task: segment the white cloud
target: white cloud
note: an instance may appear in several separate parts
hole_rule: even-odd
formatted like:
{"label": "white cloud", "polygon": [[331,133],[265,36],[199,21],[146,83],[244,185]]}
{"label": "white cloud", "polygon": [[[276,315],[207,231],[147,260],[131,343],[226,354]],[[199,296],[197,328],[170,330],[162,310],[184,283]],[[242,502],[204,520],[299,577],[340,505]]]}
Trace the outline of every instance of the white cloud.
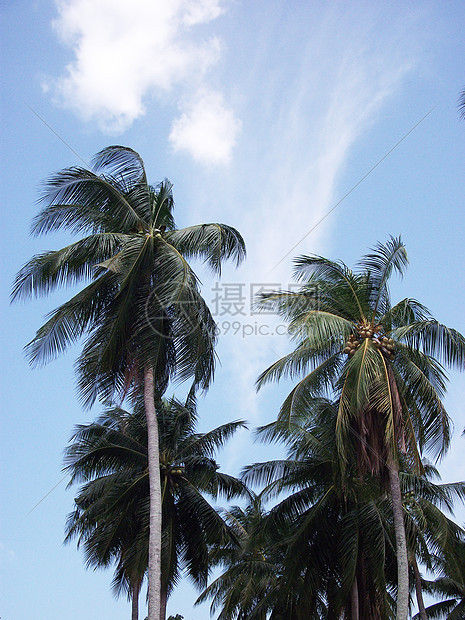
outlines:
{"label": "white cloud", "polygon": [[188,25],[193,25],[212,20],[217,18],[223,11],[218,0],[197,0],[197,2],[187,2],[186,7],[186,12],[184,18],[184,23]]}
{"label": "white cloud", "polygon": [[220,92],[202,92],[196,100],[187,102],[185,110],[179,118],[174,121],[169,139],[175,152],[180,151],[188,152],[197,161],[207,164],[222,164],[229,163],[236,140],[236,136],[240,128],[241,124],[230,108],[226,107],[223,97]]}
{"label": "white cloud", "polygon": [[[175,148],[189,151],[203,161],[228,162],[238,124],[231,109],[224,105],[221,93],[210,93],[198,99],[195,94],[200,89],[208,90],[206,73],[220,58],[221,42],[216,36],[197,38],[195,27],[212,22],[223,12],[221,0],[120,0],[57,0],[58,16],[53,25],[64,43],[73,49],[74,57],[63,76],[44,84],[44,89],[53,92],[64,106],[73,110],[86,121],[96,122],[102,130],[108,133],[121,133],[145,113],[145,103],[150,96],[169,96],[176,104],[181,100],[185,102],[187,112],[178,120],[173,128]],[[203,147],[200,152],[192,148],[191,142],[200,126],[204,134]],[[184,143],[178,129],[180,125],[187,134],[189,143]],[[209,159],[209,144],[214,151]]]}

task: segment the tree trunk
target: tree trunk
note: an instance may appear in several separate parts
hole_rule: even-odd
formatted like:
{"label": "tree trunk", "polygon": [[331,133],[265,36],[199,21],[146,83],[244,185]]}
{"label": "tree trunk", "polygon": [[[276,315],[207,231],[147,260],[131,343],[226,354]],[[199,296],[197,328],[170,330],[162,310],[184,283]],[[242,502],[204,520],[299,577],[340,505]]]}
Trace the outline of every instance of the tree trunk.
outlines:
{"label": "tree trunk", "polygon": [[422,620],[427,620],[427,614],[422,595],[421,577],[418,566],[414,555],[412,559],[412,564],[414,572],[415,578],[415,586],[417,602],[420,618]]}
{"label": "tree trunk", "polygon": [[351,597],[351,620],[359,620],[359,602],[358,583],[356,575],[352,586]]}
{"label": "tree trunk", "polygon": [[131,598],[132,611],[131,620],[139,620],[139,598],[140,586],[140,582],[138,582],[133,589],[132,593]]}
{"label": "tree trunk", "polygon": [[144,403],[147,422],[148,440],[148,458],[150,502],[149,535],[148,582],[148,620],[160,620],[161,561],[161,532],[162,522],[161,499],[161,487],[160,474],[158,424],[154,400],[154,381],[152,368],[144,368]]}
{"label": "tree trunk", "polygon": [[408,561],[405,527],[401,491],[400,486],[398,465],[389,450],[388,463],[389,480],[392,504],[394,527],[395,531],[398,577],[397,604],[397,609],[396,620],[407,620],[408,616],[409,594]]}
{"label": "tree trunk", "polygon": [[167,588],[162,586],[161,588],[161,592],[160,613],[160,620],[165,620],[166,618],[167,598],[168,600],[167,592]]}

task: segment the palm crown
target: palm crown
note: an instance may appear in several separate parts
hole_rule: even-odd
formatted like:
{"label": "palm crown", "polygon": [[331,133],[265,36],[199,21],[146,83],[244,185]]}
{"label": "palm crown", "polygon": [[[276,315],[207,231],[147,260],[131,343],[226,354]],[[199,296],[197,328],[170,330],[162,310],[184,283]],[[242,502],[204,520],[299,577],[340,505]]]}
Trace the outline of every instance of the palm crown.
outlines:
{"label": "palm crown", "polygon": [[69,168],[50,178],[40,200],[46,205],[34,220],[33,231],[35,235],[63,229],[88,235],[63,249],[37,255],[19,271],[14,286],[13,299],[47,294],[56,287],[90,278],[91,282],[76,295],[53,312],[28,346],[28,353],[32,362],[47,361],[87,332],[88,336],[78,364],[81,392],[85,402],[90,405],[98,395],[108,399],[115,390],[126,392],[135,385],[142,374],[142,366],[148,363],[153,367],[157,393],[163,393],[171,377],[182,379],[193,376],[196,384],[208,388],[214,369],[215,328],[213,319],[199,291],[199,282],[186,259],[201,257],[214,272],[220,273],[222,260],[231,258],[238,264],[245,255],[244,241],[236,230],[223,224],[207,224],[176,230],[172,211],[174,204],[171,184],[166,180],[154,187],[148,183],[143,163],[138,153],[124,147],[114,146],[103,150],[94,158],[93,169]]}
{"label": "palm crown", "polygon": [[[267,485],[260,496],[270,499],[284,493],[285,497],[265,515],[256,530],[266,544],[283,549],[281,572],[286,578],[275,580],[271,588],[261,596],[257,608],[267,605],[275,612],[279,604],[287,603],[289,615],[276,616],[286,618],[394,618],[393,599],[396,590],[394,542],[391,500],[375,476],[366,475],[361,477],[357,471],[357,462],[352,452],[343,478],[338,462],[335,430],[338,406],[324,399],[313,399],[301,420],[294,416],[292,422],[274,422],[258,430],[261,438],[267,441],[279,441],[287,446],[286,459],[253,464],[245,468],[245,479],[247,483]],[[429,569],[445,566],[445,556],[455,553],[464,536],[465,532],[442,512],[441,507],[452,511],[452,500],[465,498],[465,483],[434,484],[430,478],[438,475],[434,467],[425,463],[422,477],[402,468],[400,474],[410,567],[418,601],[421,597],[422,587],[416,557]],[[356,603],[357,612],[354,607],[354,592],[357,592]]]}
{"label": "palm crown", "polygon": [[[143,401],[139,398],[133,414],[118,408],[110,408],[94,423],[77,427],[65,455],[68,470],[71,474],[70,484],[83,482],[75,501],[75,509],[68,517],[66,541],[76,537],[84,549],[86,562],[90,566],[107,566],[116,560],[114,587],[117,593],[125,588],[131,596],[137,596],[147,569],[148,557],[149,491],[148,477],[147,426]],[[209,570],[209,546],[235,542],[235,536],[204,495],[216,500],[220,495],[229,498],[245,493],[245,487],[239,480],[220,472],[214,455],[244,422],[231,422],[205,433],[196,433],[197,416],[192,402],[183,405],[175,399],[164,400],[158,414],[160,437],[160,473],[162,488],[162,587],[164,601],[179,580],[183,568],[198,586],[205,586]]]}
{"label": "palm crown", "polygon": [[288,420],[295,414],[304,411],[309,398],[335,394],[339,401],[338,424],[339,450],[344,454],[349,431],[358,439],[363,468],[375,472],[382,468],[379,452],[383,445],[399,446],[410,454],[413,463],[421,468],[420,454],[425,448],[442,455],[449,442],[449,420],[441,400],[445,390],[446,377],[441,362],[465,368],[465,338],[455,330],[446,327],[431,317],[427,309],[415,300],[407,298],[391,306],[388,283],[393,272],[403,273],[408,261],[405,247],[400,239],[391,238],[385,245],[378,244],[375,249],[361,260],[359,272],[354,272],[344,264],[320,257],[302,256],[296,260],[295,274],[302,287],[297,293],[281,292],[264,295],[261,302],[272,307],[289,321],[289,331],[297,346],[293,352],[283,357],[262,373],[258,380],[258,386],[286,375],[293,377],[305,374],[287,397],[281,409],[280,420]]}

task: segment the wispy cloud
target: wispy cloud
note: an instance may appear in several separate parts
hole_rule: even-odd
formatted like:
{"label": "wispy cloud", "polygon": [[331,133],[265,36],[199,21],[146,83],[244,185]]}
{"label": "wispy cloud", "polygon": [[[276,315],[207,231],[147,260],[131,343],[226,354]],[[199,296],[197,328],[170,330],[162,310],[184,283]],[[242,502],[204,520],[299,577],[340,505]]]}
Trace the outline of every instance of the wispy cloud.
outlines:
{"label": "wispy cloud", "polygon": [[[227,222],[238,226],[247,241],[248,261],[237,274],[229,274],[224,282],[241,282],[246,293],[254,283],[274,284],[274,288],[287,288],[291,283],[291,258],[301,253],[315,253],[345,259],[331,250],[331,231],[339,211],[321,225],[283,261],[279,262],[359,178],[352,179],[350,187],[337,187],[357,139],[369,131],[382,109],[399,91],[415,64],[398,24],[393,24],[378,38],[373,36],[370,20],[355,10],[344,16],[325,14],[308,29],[302,28],[297,15],[291,20],[297,34],[293,41],[293,49],[299,49],[297,64],[295,54],[282,55],[287,41],[280,40],[273,25],[269,27],[269,40],[262,34],[262,44],[267,49],[256,51],[260,62],[251,62],[250,74],[239,77],[247,85],[248,109],[243,115],[243,132],[240,149],[241,159],[234,164],[235,186],[221,195],[222,209],[228,213]],[[222,376],[228,378],[212,388],[228,395],[223,401],[231,403],[231,410],[258,425],[275,418],[280,406],[291,387],[291,382],[281,382],[279,387],[266,386],[257,397],[254,390],[255,380],[264,369],[293,348],[282,328],[277,334],[276,325],[282,323],[270,317],[250,315],[250,300],[246,300],[244,316],[219,316],[220,327],[231,328],[222,345]],[[256,450],[250,446],[250,437],[240,436],[227,451],[231,464],[247,461]],[[380,156],[393,145],[394,139],[380,146]],[[403,126],[399,128],[399,137],[407,128]],[[266,73],[273,65],[273,75]],[[211,209],[211,202],[205,202],[207,209]],[[351,24],[358,24],[359,30],[352,28]],[[209,216],[206,210],[199,218]]]}
{"label": "wispy cloud", "polygon": [[[182,116],[173,122],[171,141],[175,150],[186,151],[203,163],[227,163],[240,125],[231,108],[224,103],[222,94],[211,88],[208,82],[208,71],[220,58],[222,45],[219,37],[200,35],[198,27],[212,22],[224,11],[221,0],[134,0],[130,3],[125,0],[57,0],[58,16],[54,23],[55,30],[65,44],[72,48],[74,57],[62,76],[44,83],[44,88],[51,90],[61,104],[77,113],[84,121],[97,123],[101,130],[110,134],[122,134],[137,119],[145,114],[148,101],[154,98],[182,108]],[[203,134],[202,149],[196,139],[200,130]]]}
{"label": "wispy cloud", "polygon": [[[415,66],[415,57],[411,50],[411,42],[402,43],[403,27],[395,23],[378,38],[373,36],[371,20],[355,10],[347,15],[332,14],[322,16],[321,21],[312,25],[307,41],[297,40],[296,47],[301,43],[298,65],[292,66],[293,57],[277,58],[272,81],[267,81],[264,67],[260,67],[252,80],[261,88],[249,105],[259,111],[248,126],[244,117],[244,134],[254,125],[255,142],[250,158],[259,163],[256,168],[251,167],[250,160],[246,160],[249,175],[256,171],[255,184],[258,192],[250,198],[253,206],[245,223],[250,228],[251,250],[256,256],[248,263],[268,274],[271,269],[307,231],[311,229],[349,188],[337,185],[352,149],[358,138],[371,128],[383,106],[399,93],[405,78]],[[325,221],[293,254],[324,252],[333,217],[330,221]],[[282,280],[290,271],[290,258],[268,277]],[[393,145],[394,139],[380,146],[380,157]],[[397,138],[409,127],[401,126]],[[359,32],[351,27],[358,19]],[[285,97],[281,88],[286,83]],[[260,224],[257,238],[257,220]],[[268,102],[266,108],[260,100]],[[280,40],[275,45],[280,50]]]}

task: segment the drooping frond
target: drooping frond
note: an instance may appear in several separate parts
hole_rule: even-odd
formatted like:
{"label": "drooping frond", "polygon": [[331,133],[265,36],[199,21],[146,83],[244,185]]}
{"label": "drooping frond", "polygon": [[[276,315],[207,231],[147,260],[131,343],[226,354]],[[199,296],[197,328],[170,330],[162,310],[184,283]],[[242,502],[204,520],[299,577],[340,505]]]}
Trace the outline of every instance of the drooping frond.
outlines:
{"label": "drooping frond", "polygon": [[346,416],[346,415],[353,416],[362,411],[366,408],[369,402],[373,386],[378,383],[383,376],[384,372],[384,365],[382,357],[376,348],[369,339],[364,339],[352,358],[347,361],[344,370],[343,382],[341,376],[340,385],[341,390],[340,395],[339,415]]}
{"label": "drooping frond", "polygon": [[46,323],[39,328],[33,340],[25,346],[25,350],[31,364],[36,365],[46,363],[64,352],[70,344],[75,343],[86,331],[89,327],[101,314],[106,306],[108,299],[114,292],[116,285],[110,274],[102,274],[101,276],[51,313]]}
{"label": "drooping frond", "polygon": [[129,236],[116,233],[97,233],[74,243],[58,251],[50,251],[34,256],[18,273],[15,279],[11,297],[13,301],[25,298],[37,297],[51,293],[56,287],[73,285],[85,278],[89,278],[95,275],[95,267],[117,254],[123,246],[131,240]]}
{"label": "drooping frond", "polygon": [[339,350],[343,349],[346,342],[353,330],[353,323],[345,318],[324,310],[316,309],[303,313],[290,322],[288,331],[292,339],[300,340],[304,339],[308,346],[316,351],[330,350],[334,347]]}
{"label": "drooping frond", "polygon": [[317,366],[296,385],[285,400],[279,411],[278,422],[287,424],[291,422],[294,417],[300,418],[303,417],[314,399],[322,397],[324,398],[331,394],[334,387],[334,382],[337,371],[341,364],[340,356],[336,354],[323,361]]}
{"label": "drooping frond", "polygon": [[244,260],[246,253],[244,241],[236,229],[222,224],[212,223],[194,226],[169,232],[166,237],[169,243],[176,247],[181,254],[187,258],[200,258],[210,267],[215,274],[220,274],[222,262],[230,259],[237,266]]}
{"label": "drooping frond", "polygon": [[142,159],[137,152],[127,147],[117,145],[113,145],[103,149],[92,158],[92,168],[97,173],[106,172],[110,177],[127,179],[131,181],[133,185],[138,184],[142,181],[146,184],[147,182],[144,164]]}
{"label": "drooping frond", "polygon": [[429,311],[424,305],[413,299],[407,298],[402,300],[392,307],[388,308],[385,313],[379,316],[377,320],[384,326],[386,331],[389,332],[393,329],[398,327],[407,325],[419,320],[422,321],[429,318]]}
{"label": "drooping frond", "polygon": [[443,363],[458,368],[460,371],[465,369],[465,337],[457,331],[444,325],[433,319],[412,322],[408,325],[400,326],[394,329],[391,333],[392,337],[405,342],[411,347],[420,349],[428,355],[439,357]]}
{"label": "drooping frond", "polygon": [[412,440],[417,442],[421,453],[425,450],[430,454],[438,458],[444,455],[449,445],[451,432],[449,417],[441,400],[445,390],[445,376],[442,367],[432,358],[417,351],[413,353],[406,347],[399,346],[399,351],[396,365],[393,371],[396,375],[396,383],[406,411],[409,415],[414,431],[414,436]]}

